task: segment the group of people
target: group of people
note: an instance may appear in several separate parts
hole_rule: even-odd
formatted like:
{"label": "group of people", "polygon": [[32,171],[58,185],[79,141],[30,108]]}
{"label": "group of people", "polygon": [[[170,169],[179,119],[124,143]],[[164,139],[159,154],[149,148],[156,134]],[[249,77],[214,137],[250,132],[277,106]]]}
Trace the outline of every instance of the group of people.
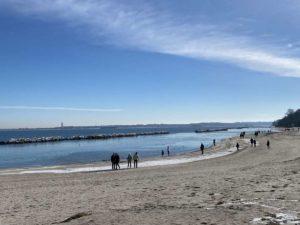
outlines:
{"label": "group of people", "polygon": [[138,168],[138,163],[139,159],[138,152],[135,152],[135,153],[132,157],[131,153],[128,154],[127,159],[127,168],[132,168],[132,159],[134,163],[134,168]]}
{"label": "group of people", "polygon": [[119,166],[120,158],[120,157],[118,153],[113,153],[111,157],[112,169],[113,170],[117,170],[119,168],[120,170],[120,164]]}
{"label": "group of people", "polygon": [[[256,140],[252,138],[250,139],[251,147],[254,147],[255,149],[256,145]],[[266,144],[268,149],[270,149],[270,142],[268,139]],[[239,147],[240,147],[239,143],[237,141],[236,146],[237,151],[239,151]]]}
{"label": "group of people", "polygon": [[[167,155],[170,156],[170,153],[169,146],[167,146]],[[161,156],[164,157],[164,153],[165,154],[163,149],[161,152]]]}
{"label": "group of people", "polygon": [[250,139],[251,147],[256,147],[256,140],[252,138]]}
{"label": "group of people", "polygon": [[[134,163],[134,168],[137,168],[138,167],[138,163],[139,159],[138,152],[137,152],[132,156],[130,152],[127,157],[127,161],[128,165],[127,168],[132,168],[132,160]],[[113,170],[121,169],[119,164],[120,162],[120,157],[118,153],[113,153],[111,157],[112,169]]]}

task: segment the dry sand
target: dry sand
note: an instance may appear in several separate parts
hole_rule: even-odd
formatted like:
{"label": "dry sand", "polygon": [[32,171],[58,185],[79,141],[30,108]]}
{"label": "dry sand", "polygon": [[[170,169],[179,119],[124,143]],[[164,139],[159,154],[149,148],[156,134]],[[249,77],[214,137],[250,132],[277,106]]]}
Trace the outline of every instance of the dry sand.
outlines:
{"label": "dry sand", "polygon": [[[241,151],[227,156],[184,164],[108,172],[73,173],[69,174],[29,174],[0,176],[0,225],[18,224],[26,224],[30,225],[41,224],[151,224],[226,224],[230,225],[239,224],[300,224],[300,151],[300,133],[292,132],[262,136],[257,139],[260,145],[253,149],[247,144],[243,144]],[[271,142],[271,149],[267,149],[265,143],[268,138]]]}

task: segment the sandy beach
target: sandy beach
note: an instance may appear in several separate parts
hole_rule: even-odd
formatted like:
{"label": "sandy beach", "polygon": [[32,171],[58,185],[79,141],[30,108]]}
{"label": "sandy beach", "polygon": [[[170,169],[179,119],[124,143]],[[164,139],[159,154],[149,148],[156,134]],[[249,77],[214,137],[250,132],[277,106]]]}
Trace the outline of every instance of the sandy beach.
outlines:
{"label": "sandy beach", "polygon": [[[43,224],[175,224],[300,224],[300,132],[285,132],[258,136],[257,140],[259,144],[256,148],[251,148],[250,144],[241,140],[241,151],[221,157],[170,165],[147,166],[137,169],[108,172],[103,171],[72,173],[56,173],[12,174],[0,176],[0,225],[19,224],[30,225]],[[227,143],[234,144],[238,139],[234,139],[220,144],[219,148],[228,148]],[[199,152],[189,154],[189,158],[199,156]],[[266,144],[268,138],[271,143],[271,148],[267,149]]]}

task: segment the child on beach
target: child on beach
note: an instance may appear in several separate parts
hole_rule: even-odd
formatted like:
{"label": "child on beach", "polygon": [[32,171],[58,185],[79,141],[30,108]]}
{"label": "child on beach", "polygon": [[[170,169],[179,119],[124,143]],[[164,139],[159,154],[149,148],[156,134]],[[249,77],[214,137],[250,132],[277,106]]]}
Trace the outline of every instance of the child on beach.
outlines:
{"label": "child on beach", "polygon": [[239,143],[236,144],[237,151],[239,151]]}

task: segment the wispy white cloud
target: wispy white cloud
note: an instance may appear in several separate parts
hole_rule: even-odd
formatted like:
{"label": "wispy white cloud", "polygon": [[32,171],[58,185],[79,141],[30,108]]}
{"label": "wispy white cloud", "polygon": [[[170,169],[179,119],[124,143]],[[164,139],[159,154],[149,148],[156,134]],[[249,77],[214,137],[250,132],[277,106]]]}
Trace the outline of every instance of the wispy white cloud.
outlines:
{"label": "wispy white cloud", "polygon": [[63,107],[51,107],[33,106],[0,106],[0,111],[1,109],[4,110],[44,110],[63,111],[74,111],[93,112],[119,112],[123,110],[121,109],[112,109],[94,108],[81,108]]}
{"label": "wispy white cloud", "polygon": [[300,77],[300,59],[298,58],[289,56],[285,49],[279,49],[275,46],[263,44],[250,37],[236,35],[227,33],[219,26],[198,22],[188,23],[182,19],[178,19],[175,15],[168,14],[164,12],[158,12],[148,5],[143,2],[143,6],[129,5],[125,5],[120,1],[108,0],[1,0],[0,5],[9,7],[23,14],[28,15],[35,16],[42,19],[58,19],[64,21],[70,25],[76,27],[80,27],[87,30],[89,34],[95,37],[106,37],[109,43],[117,46],[134,48],[142,50],[193,58],[219,61],[232,64],[255,71],[266,72],[281,76]]}

